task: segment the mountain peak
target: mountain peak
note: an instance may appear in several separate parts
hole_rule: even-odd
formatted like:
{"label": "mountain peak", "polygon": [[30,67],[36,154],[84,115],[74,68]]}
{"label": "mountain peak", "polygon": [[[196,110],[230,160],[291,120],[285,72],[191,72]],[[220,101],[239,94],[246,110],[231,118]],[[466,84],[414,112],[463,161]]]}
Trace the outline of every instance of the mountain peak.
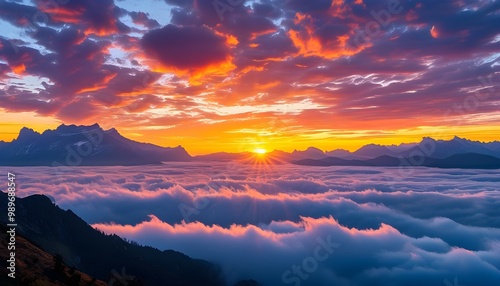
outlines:
{"label": "mountain peak", "polygon": [[[174,148],[163,147],[148,143],[143,143],[132,140],[120,135],[116,129],[103,130],[98,124],[88,125],[68,125],[62,124],[54,130],[46,130],[42,135],[28,128],[24,128],[20,131],[18,139],[10,143],[0,143],[0,165],[19,165],[21,160],[23,166],[40,165],[49,165],[67,160],[67,151],[68,147],[74,152],[83,152],[88,155],[81,155],[82,159],[79,165],[134,165],[157,164],[168,161],[188,161],[192,159],[188,152],[180,145]],[[87,149],[79,149],[82,144],[93,147],[90,154],[85,153]]]}
{"label": "mountain peak", "polygon": [[308,148],[302,151],[303,150],[299,150],[295,149],[291,154],[297,155],[298,154],[307,154],[311,155],[316,154],[314,155],[324,154],[324,153],[321,149],[314,147],[308,147]]}
{"label": "mountain peak", "polygon": [[380,145],[378,144],[371,143],[366,145],[365,145],[359,148],[356,152],[361,152],[365,150],[372,150],[387,149],[387,146]]}
{"label": "mountain peak", "polygon": [[[112,128],[110,129],[105,131],[108,133],[116,134],[120,135],[117,129],[116,128]],[[100,129],[100,127],[98,124],[97,127],[98,125]]]}
{"label": "mountain peak", "polygon": [[452,140],[453,141],[467,142],[471,141],[470,140],[463,138],[460,137],[455,135]]}
{"label": "mountain peak", "polygon": [[99,126],[100,125],[96,123],[92,125],[78,125],[72,124],[70,125],[62,124],[56,128],[56,131],[60,133],[79,133],[85,131],[97,129],[103,129]]}
{"label": "mountain peak", "polygon": [[97,128],[101,128],[99,124],[98,123],[94,123],[94,124],[89,127],[92,127]]}
{"label": "mountain peak", "polygon": [[32,140],[40,135],[41,134],[37,132],[30,128],[24,127],[20,130],[17,140],[19,141]]}
{"label": "mountain peak", "polygon": [[101,128],[99,124],[97,123],[95,123],[91,125],[83,125],[67,124],[69,125],[63,124],[59,125],[58,129],[59,128],[79,128],[86,127],[97,128]]}
{"label": "mountain peak", "polygon": [[30,128],[26,127],[24,127],[20,130],[20,134],[34,133],[39,134],[39,133]]}
{"label": "mountain peak", "polygon": [[431,137],[422,137],[422,139],[418,144],[418,145],[425,144],[435,144],[439,141]]}
{"label": "mountain peak", "polygon": [[316,147],[313,147],[312,146],[308,147],[305,151],[316,151],[323,152],[322,150]]}

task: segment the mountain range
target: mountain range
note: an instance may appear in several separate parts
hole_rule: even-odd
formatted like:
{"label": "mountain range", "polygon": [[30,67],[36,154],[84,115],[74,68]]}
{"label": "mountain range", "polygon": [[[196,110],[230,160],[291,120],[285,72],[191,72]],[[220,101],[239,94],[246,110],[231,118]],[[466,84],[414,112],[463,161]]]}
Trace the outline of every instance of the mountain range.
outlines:
{"label": "mountain range", "polygon": [[[251,161],[259,156],[250,152],[232,153],[222,152],[198,156],[192,156],[181,146],[171,148],[133,141],[124,137],[115,129],[104,130],[97,124],[89,126],[63,125],[54,130],[48,130],[40,134],[26,127],[21,130],[17,138],[11,142],[0,141],[0,165],[9,166],[85,166],[108,165],[135,165],[158,164],[169,161]],[[368,144],[353,152],[346,150],[338,149],[330,151],[324,151],[314,147],[310,147],[305,150],[295,150],[291,152],[275,150],[265,155],[267,162],[272,164],[291,163],[303,165],[324,166],[340,165],[345,166],[399,166],[403,165],[448,168],[500,168],[500,141],[487,142],[487,143],[456,137],[450,140],[437,140],[427,137],[420,142],[396,145],[386,145]]]}
{"label": "mountain range", "polygon": [[0,142],[0,165],[17,166],[77,166],[108,165],[134,165],[159,164],[164,161],[188,161],[192,159],[183,147],[167,148],[147,143],[141,143],[126,138],[119,134],[116,129],[103,130],[98,124],[88,126],[60,125],[56,130],[47,130],[40,134],[28,128],[22,128],[17,138],[10,143]]}
{"label": "mountain range", "polygon": [[[372,144],[365,145],[353,153],[346,150],[334,150],[329,152],[325,152],[325,157],[321,158],[313,158],[291,159],[291,163],[310,166],[384,166],[388,167],[409,166],[418,166],[444,168],[485,169],[496,169],[500,168],[500,142],[496,141],[487,143],[469,140],[455,136],[452,140],[437,140],[430,138],[424,138],[420,143],[395,145],[387,146]],[[305,151],[310,153],[314,151],[316,157],[318,157],[318,150],[310,148]]]}

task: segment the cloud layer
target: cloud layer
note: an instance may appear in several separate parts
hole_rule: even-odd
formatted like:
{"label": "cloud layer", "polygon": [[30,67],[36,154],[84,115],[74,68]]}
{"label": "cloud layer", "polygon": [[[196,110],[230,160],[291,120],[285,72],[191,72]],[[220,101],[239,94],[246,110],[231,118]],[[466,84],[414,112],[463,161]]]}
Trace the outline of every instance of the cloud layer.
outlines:
{"label": "cloud layer", "polygon": [[498,171],[448,170],[421,168],[377,168],[359,167],[305,168],[290,165],[258,166],[234,164],[177,163],[162,166],[136,167],[102,167],[98,172],[92,168],[80,167],[66,173],[58,173],[55,168],[36,167],[13,169],[20,182],[19,194],[23,196],[41,191],[51,196],[60,207],[69,208],[99,229],[117,234],[140,243],[164,249],[173,249],[220,264],[231,280],[254,278],[266,285],[432,285],[453,285],[455,278],[459,285],[494,285],[500,278],[500,222],[498,184]]}

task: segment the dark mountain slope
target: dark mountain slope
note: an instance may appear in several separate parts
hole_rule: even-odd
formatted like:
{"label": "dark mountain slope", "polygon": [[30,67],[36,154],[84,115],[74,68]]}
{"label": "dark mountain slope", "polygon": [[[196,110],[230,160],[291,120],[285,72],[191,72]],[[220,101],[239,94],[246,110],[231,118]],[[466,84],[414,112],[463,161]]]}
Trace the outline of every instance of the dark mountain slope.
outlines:
{"label": "dark mountain slope", "polygon": [[[176,251],[169,250],[163,252],[153,248],[141,246],[127,242],[115,235],[106,235],[94,229],[69,210],[65,211],[54,205],[47,197],[40,195],[34,195],[29,197],[16,200],[16,212],[17,232],[28,238],[45,250],[53,255],[60,254],[64,262],[94,277],[107,281],[113,270],[121,274],[121,269],[126,269],[127,274],[138,278],[143,281],[145,285],[174,285],[181,286],[215,285],[219,286],[225,285],[218,268],[212,264],[202,260],[196,260]],[[0,196],[0,209],[6,209],[7,195],[1,191]],[[6,217],[1,217],[0,221],[6,225]]]}
{"label": "dark mountain slope", "polygon": [[[16,278],[14,279],[7,276],[8,272],[6,262],[3,258],[0,262],[0,285],[45,285],[50,286],[63,285],[86,286],[88,285],[101,286],[109,285],[101,280],[98,280],[84,273],[69,267],[60,261],[58,263],[58,258],[48,253],[41,249],[32,242],[21,235],[17,233],[16,238],[15,250],[16,258]],[[9,257],[10,251],[7,247],[7,230],[10,230],[5,224],[0,224],[0,255],[2,258]]]}

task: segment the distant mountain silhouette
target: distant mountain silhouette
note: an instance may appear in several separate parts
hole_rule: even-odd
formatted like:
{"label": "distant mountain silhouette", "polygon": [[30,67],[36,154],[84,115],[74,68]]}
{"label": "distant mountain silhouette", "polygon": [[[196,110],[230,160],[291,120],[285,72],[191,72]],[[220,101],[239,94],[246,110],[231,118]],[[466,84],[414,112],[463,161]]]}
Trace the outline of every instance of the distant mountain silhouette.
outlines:
{"label": "distant mountain silhouette", "polygon": [[[281,158],[285,158],[290,162],[294,164],[314,166],[398,166],[402,165],[436,167],[441,168],[462,168],[493,169],[500,168],[500,142],[497,141],[486,143],[464,139],[459,137],[455,137],[450,140],[437,140],[430,138],[425,138],[419,143],[383,146],[384,145],[370,144],[366,145],[353,152],[341,149],[324,152],[322,157],[319,152],[314,153],[314,157],[307,157],[308,152],[303,151],[301,154],[307,154],[302,158],[293,156],[297,151],[291,153],[287,153],[282,151],[277,152]],[[313,149],[309,148],[305,151]]]}
{"label": "distant mountain silhouette", "polygon": [[429,157],[434,158],[442,159],[459,154],[472,153],[492,156],[500,158],[500,150],[498,147],[500,142],[482,143],[483,142],[469,140],[455,136],[452,140],[437,140],[430,138],[425,138],[416,146],[398,154],[404,157],[408,157],[419,152],[422,152]]}
{"label": "distant mountain silhouette", "polygon": [[455,168],[478,169],[500,169],[500,159],[496,157],[488,155],[472,153],[467,153],[465,154],[456,154],[446,158],[442,159],[426,158],[423,166],[431,167],[444,168]]}
{"label": "distant mountain silhouette", "polygon": [[[437,140],[430,138],[424,138],[420,143],[408,143],[388,146],[373,144],[366,145],[353,152],[340,149],[325,152],[315,147],[310,147],[305,150],[295,150],[291,152],[275,150],[262,157],[250,152],[232,153],[222,152],[192,157],[180,146],[173,148],[166,148],[147,143],[141,143],[126,138],[119,134],[117,129],[103,130],[98,124],[87,126],[61,125],[55,130],[48,130],[40,134],[28,128],[23,128],[17,138],[11,142],[0,141],[0,165],[7,166],[34,166],[43,165],[47,166],[132,165],[158,164],[167,161],[238,161],[251,163],[265,158],[266,163],[272,164],[289,163],[296,163],[308,165],[356,165],[391,166],[396,165],[397,158],[411,159],[417,157],[425,157],[425,164],[418,165],[448,166],[450,164],[459,168],[468,168],[465,166],[496,166],[495,160],[488,157],[469,155],[472,160],[486,160],[484,164],[480,162],[469,163],[459,162],[450,158],[454,155],[472,154],[489,156],[500,159],[500,141],[486,143],[455,137],[450,140]],[[432,159],[448,159],[448,161],[437,162]]]}
{"label": "distant mountain silhouette", "polygon": [[[272,163],[276,164],[289,162],[308,158],[319,159],[326,157],[324,151],[314,147],[310,147],[303,151],[294,150],[294,151],[290,153],[278,150],[275,150],[265,155],[266,160],[268,163]],[[255,158],[259,158],[259,155],[249,152],[234,153],[220,152],[209,154],[196,156],[192,159],[199,161],[231,161],[235,160],[237,161],[244,162],[248,161],[250,163],[255,161]]]}
{"label": "distant mountain silhouette", "polygon": [[398,158],[385,155],[373,159],[359,160],[349,160],[332,157],[327,157],[319,160],[311,159],[307,159],[295,161],[292,162],[293,164],[311,166],[383,166],[387,167],[410,166],[417,166],[443,168],[485,169],[500,169],[500,158],[487,155],[471,153],[465,154],[456,154],[443,159],[424,157],[419,158],[418,164],[411,164],[411,158]]}
{"label": "distant mountain silhouette", "polygon": [[28,128],[23,128],[20,132],[18,138],[9,143],[0,143],[0,165],[17,166],[35,166],[39,165],[52,166],[129,165],[159,164],[163,161],[191,161],[191,156],[180,146],[173,148],[166,148],[146,143],[140,143],[126,138],[119,134],[117,129],[103,130],[99,125],[95,124],[90,126],[61,125],[56,130],[48,130],[40,134]]}
{"label": "distant mountain silhouette", "polygon": [[370,159],[385,155],[390,156],[396,156],[398,152],[391,151],[388,147],[374,144],[368,144],[355,151],[353,154],[359,158],[368,158]]}
{"label": "distant mountain silhouette", "polygon": [[488,155],[500,158],[500,142],[496,141],[488,143],[484,143],[477,141],[473,141],[455,136],[452,140],[437,140],[426,137],[420,143],[415,143],[383,146],[385,145],[369,144],[364,146],[353,152],[341,149],[330,151],[324,154],[330,157],[336,157],[346,159],[373,159],[385,155],[395,157],[402,157],[406,158],[412,156],[418,156],[423,155],[427,157],[442,159],[458,154],[472,153]]}
{"label": "distant mountain silhouette", "polygon": [[320,159],[326,157],[325,153],[321,150],[315,147],[310,147],[303,151],[299,150],[294,150],[294,151],[290,153],[279,150],[275,150],[269,153],[268,156],[269,158],[274,159],[281,162],[289,162],[297,160],[306,159]]}
{"label": "distant mountain silhouette", "polygon": [[291,154],[291,158],[296,159],[301,157],[306,158],[315,159],[319,159],[325,157],[325,155],[323,151],[317,148],[313,147],[310,147],[305,150],[306,151],[302,151],[294,150]]}
{"label": "distant mountain silhouette", "polygon": [[354,159],[355,156],[349,151],[344,149],[335,149],[337,150],[327,151],[326,150],[325,155],[329,157],[333,157],[347,159]]}
{"label": "distant mountain silhouette", "polygon": [[[220,286],[226,285],[220,274],[219,268],[208,262],[191,258],[181,253],[171,250],[163,251],[127,242],[115,235],[106,235],[93,228],[76,215],[70,210],[65,211],[54,205],[48,197],[41,195],[34,195],[16,200],[16,214],[17,232],[32,241],[52,255],[60,254],[64,263],[101,280],[108,281],[113,277],[113,270],[121,274],[124,268],[127,274],[141,280],[145,285],[149,285]],[[0,192],[0,209],[7,209],[7,194]],[[0,222],[6,224],[7,216],[1,216]]]}
{"label": "distant mountain silhouette", "polygon": [[403,144],[395,145],[387,145],[386,147],[391,151],[395,153],[400,153],[414,147],[418,145],[418,143],[401,143]]}
{"label": "distant mountain silhouette", "polygon": [[215,153],[204,155],[200,155],[193,158],[200,161],[225,161],[240,160],[244,160],[249,157],[253,155],[252,153],[248,152],[237,153],[217,152],[219,153]]}

